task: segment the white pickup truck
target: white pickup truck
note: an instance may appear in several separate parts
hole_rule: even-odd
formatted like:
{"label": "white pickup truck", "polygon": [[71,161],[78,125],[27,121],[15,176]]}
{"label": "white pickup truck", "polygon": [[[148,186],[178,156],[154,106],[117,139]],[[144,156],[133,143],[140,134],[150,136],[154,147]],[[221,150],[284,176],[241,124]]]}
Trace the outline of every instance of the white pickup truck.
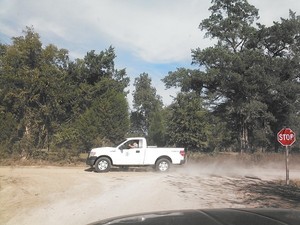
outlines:
{"label": "white pickup truck", "polygon": [[175,164],[179,165],[184,164],[185,160],[185,153],[184,148],[158,148],[154,146],[147,146],[146,138],[138,137],[134,137],[132,138],[128,138],[115,147],[107,147],[93,148],[90,152],[86,161],[86,164],[92,167],[95,167],[95,172],[108,172],[112,166],[154,166],[157,171],[164,172],[169,170],[171,164]]}

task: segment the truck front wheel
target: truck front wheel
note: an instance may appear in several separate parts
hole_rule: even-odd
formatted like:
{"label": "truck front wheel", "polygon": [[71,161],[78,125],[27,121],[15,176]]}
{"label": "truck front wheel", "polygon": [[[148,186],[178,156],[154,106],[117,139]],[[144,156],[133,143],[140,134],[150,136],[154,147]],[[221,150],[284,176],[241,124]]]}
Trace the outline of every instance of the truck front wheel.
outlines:
{"label": "truck front wheel", "polygon": [[161,172],[165,172],[169,170],[171,165],[171,162],[167,159],[163,158],[161,159],[160,159],[156,162],[155,167],[157,171]]}
{"label": "truck front wheel", "polygon": [[98,172],[108,172],[110,170],[111,166],[111,162],[109,158],[105,157],[101,157],[96,161],[95,166],[95,171]]}

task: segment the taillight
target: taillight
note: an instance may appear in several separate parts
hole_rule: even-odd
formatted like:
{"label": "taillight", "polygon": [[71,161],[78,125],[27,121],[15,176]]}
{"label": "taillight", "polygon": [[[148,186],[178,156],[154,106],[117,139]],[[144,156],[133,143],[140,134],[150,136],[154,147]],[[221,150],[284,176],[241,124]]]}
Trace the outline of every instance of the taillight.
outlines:
{"label": "taillight", "polygon": [[185,152],[186,151],[182,150],[180,151],[180,155],[184,157],[185,156]]}

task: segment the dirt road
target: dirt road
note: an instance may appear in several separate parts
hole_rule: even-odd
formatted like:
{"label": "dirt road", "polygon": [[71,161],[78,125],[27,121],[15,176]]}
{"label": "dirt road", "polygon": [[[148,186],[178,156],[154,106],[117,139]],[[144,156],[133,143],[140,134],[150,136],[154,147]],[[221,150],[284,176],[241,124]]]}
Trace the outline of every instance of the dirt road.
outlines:
{"label": "dirt road", "polygon": [[[254,168],[234,167],[230,165],[219,166],[214,165],[198,166],[189,164],[183,167],[177,167],[168,173],[156,173],[151,170],[142,168],[120,171],[116,169],[108,173],[101,174],[89,171],[84,167],[69,168],[65,167],[0,167],[0,224],[14,225],[18,224],[29,225],[42,224],[46,225],[55,224],[86,224],[97,220],[115,216],[144,212],[164,210],[202,208],[209,208],[234,207],[238,208],[249,207],[269,207],[300,208],[300,190],[291,185],[288,187],[277,180],[285,180],[285,172],[283,168],[266,167],[262,168]],[[300,178],[300,170],[296,168],[291,168],[290,175],[291,180]]]}

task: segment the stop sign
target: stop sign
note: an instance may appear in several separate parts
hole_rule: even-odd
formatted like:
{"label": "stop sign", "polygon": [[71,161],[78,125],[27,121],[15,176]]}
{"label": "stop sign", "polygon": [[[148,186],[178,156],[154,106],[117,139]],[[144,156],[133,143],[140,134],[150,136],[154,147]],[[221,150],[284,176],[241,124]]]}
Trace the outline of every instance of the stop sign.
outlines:
{"label": "stop sign", "polygon": [[280,130],[277,135],[277,139],[280,144],[284,146],[291,146],[296,140],[296,136],[294,132],[289,128],[284,128]]}

